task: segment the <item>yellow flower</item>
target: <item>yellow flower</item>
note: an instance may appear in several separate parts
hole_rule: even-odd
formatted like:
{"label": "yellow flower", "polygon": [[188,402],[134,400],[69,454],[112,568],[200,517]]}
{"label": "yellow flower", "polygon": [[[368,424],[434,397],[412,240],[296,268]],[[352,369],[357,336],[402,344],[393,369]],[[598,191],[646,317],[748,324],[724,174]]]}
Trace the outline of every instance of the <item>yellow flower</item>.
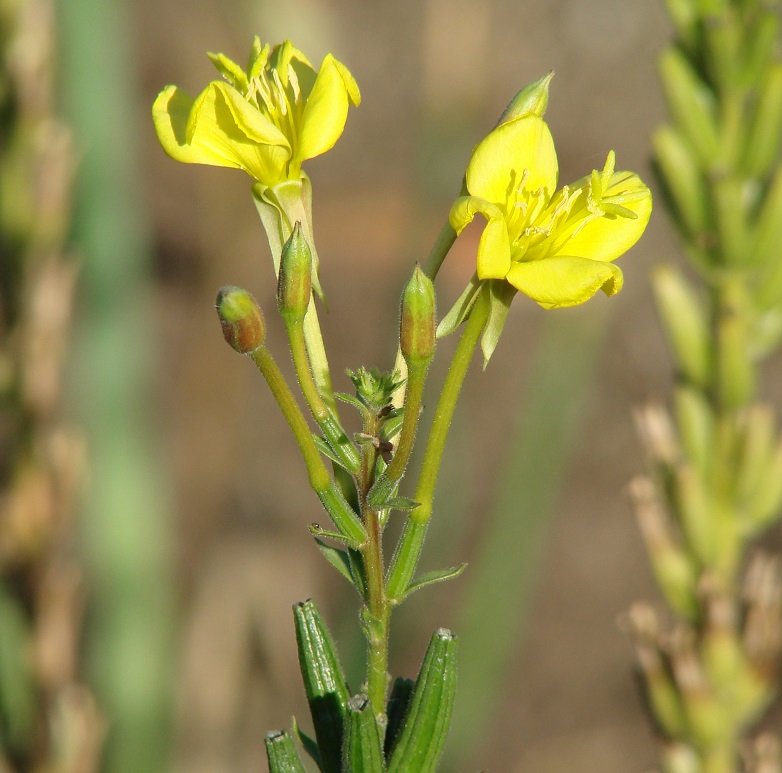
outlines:
{"label": "yellow flower", "polygon": [[611,296],[622,288],[622,271],[611,262],[628,250],[641,236],[651,215],[652,201],[649,189],[634,172],[614,172],[614,152],[610,152],[602,172],[596,171],[555,193],[559,168],[553,141],[547,124],[537,115],[528,113],[500,124],[475,147],[465,175],[466,196],[459,197],[450,211],[450,222],[457,234],[480,213],[487,221],[478,246],[477,280],[503,280],[547,309],[577,305],[591,298],[599,288]]}
{"label": "yellow flower", "polygon": [[159,94],[153,106],[153,119],[158,138],[165,151],[177,161],[242,169],[265,186],[274,186],[283,181],[300,179],[302,162],[328,151],[342,134],[350,104],[359,105],[359,89],[348,69],[329,53],[317,72],[304,55],[288,41],[274,47],[262,45],[256,36],[246,71],[223,54],[209,54],[210,58],[226,81],[212,81],[195,100],[177,86],[168,86]]}

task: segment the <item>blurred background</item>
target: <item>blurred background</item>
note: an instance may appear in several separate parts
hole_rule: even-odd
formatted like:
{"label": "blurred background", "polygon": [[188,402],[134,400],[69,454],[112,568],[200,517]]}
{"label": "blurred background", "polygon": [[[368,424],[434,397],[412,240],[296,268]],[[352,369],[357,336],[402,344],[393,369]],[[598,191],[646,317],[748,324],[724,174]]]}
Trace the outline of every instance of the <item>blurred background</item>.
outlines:
{"label": "blurred background", "polygon": [[[224,345],[212,306],[218,287],[230,283],[250,288],[267,313],[269,347],[287,367],[283,326],[274,317],[274,277],[267,244],[243,172],[175,164],[158,146],[148,114],[156,93],[169,82],[197,94],[215,75],[205,51],[221,52],[244,63],[254,34],[273,43],[290,37],[316,65],[328,51],[347,64],[364,96],[334,150],[306,165],[314,186],[314,225],[330,313],[321,318],[337,390],[349,391],[344,368],[393,365],[399,292],[415,260],[424,260],[457,193],[472,147],[492,126],[517,89],[555,69],[547,117],[557,144],[562,184],[602,167],[609,148],[617,152],[617,168],[636,170],[651,184],[649,134],[665,118],[654,62],[670,32],[661,4],[579,0],[538,3],[501,0],[304,1],[62,0],[48,23],[56,45],[51,98],[73,137],[69,152],[77,172],[66,207],[71,223],[66,250],[79,267],[62,410],[85,440],[88,473],[64,550],[82,569],[86,613],[74,613],[84,634],[73,668],[85,674],[98,709],[93,732],[106,738],[105,770],[211,772],[264,770],[263,734],[296,718],[307,728],[307,710],[298,672],[290,606],[312,595],[330,622],[354,690],[362,679],[363,655],[356,597],[319,555],[305,525],[322,517],[287,427],[255,369]],[[470,562],[461,578],[415,595],[397,614],[392,632],[392,673],[414,677],[433,628],[450,627],[462,636],[461,677],[447,771],[646,771],[655,765],[655,745],[636,687],[633,645],[621,629],[621,618],[634,600],[657,598],[625,488],[645,464],[633,429],[632,407],[651,398],[666,399],[672,374],[652,306],[648,275],[653,264],[676,257],[676,245],[660,205],[642,242],[623,258],[624,291],[573,310],[547,312],[517,296],[499,347],[485,373],[477,358],[466,382],[441,476],[423,569]],[[452,251],[437,282],[441,313],[448,309],[471,275],[478,229],[470,229]],[[442,342],[425,401],[433,405],[456,337]],[[780,394],[782,363],[769,367],[768,395]],[[27,2],[5,0],[8,20]]]}

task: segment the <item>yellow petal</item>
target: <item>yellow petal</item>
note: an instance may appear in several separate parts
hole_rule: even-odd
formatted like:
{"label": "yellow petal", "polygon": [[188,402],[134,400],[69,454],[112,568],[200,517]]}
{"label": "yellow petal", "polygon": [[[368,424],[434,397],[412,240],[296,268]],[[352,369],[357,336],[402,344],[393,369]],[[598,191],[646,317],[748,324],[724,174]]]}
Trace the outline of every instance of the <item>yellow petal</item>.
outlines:
{"label": "yellow petal", "polygon": [[[488,200],[502,207],[507,211],[516,204],[518,188],[523,185],[527,191],[546,190],[546,200],[552,196],[556,187],[558,171],[557,159],[552,137],[546,123],[537,116],[527,115],[495,127],[474,149],[466,174],[467,188],[471,194]],[[527,178],[522,180],[526,169]]]}
{"label": "yellow petal", "polygon": [[288,142],[282,133],[226,83],[213,82],[194,100],[178,88],[169,85],[158,97],[153,105],[153,119],[160,142],[168,154],[178,161],[242,169],[253,177],[270,185],[284,178],[290,153]]}
{"label": "yellow petal", "polygon": [[187,93],[175,86],[169,85],[162,90],[153,104],[152,115],[157,136],[165,152],[175,160],[185,163],[196,163],[237,168],[238,164],[225,158],[223,154],[211,151],[207,148],[193,147],[186,142],[186,130],[194,100]]}
{"label": "yellow petal", "polygon": [[350,102],[356,106],[360,100],[358,88],[349,72],[329,54],[324,59],[305,104],[302,119],[299,146],[296,150],[296,160],[301,161],[320,155],[334,146],[344,129]]}
{"label": "yellow petal", "polygon": [[614,174],[605,194],[606,197],[617,197],[620,205],[636,214],[635,219],[608,214],[588,222],[562,245],[560,249],[568,255],[582,257],[597,261],[613,261],[632,247],[642,235],[648,223],[652,209],[652,196],[648,188],[635,173],[619,172]]}
{"label": "yellow petal", "polygon": [[506,279],[519,291],[531,298],[544,308],[548,309],[566,307],[580,304],[591,298],[600,288],[608,295],[614,295],[622,289],[623,277],[621,270],[613,264],[595,261],[577,257],[559,257],[526,262],[513,262]]}
{"label": "yellow petal", "polygon": [[471,196],[458,198],[451,209],[449,216],[450,223],[458,235],[473,220],[476,214],[482,214],[488,221],[480,238],[477,254],[477,274],[479,279],[504,279],[511,265],[510,240],[504,214],[500,208],[486,200]]}

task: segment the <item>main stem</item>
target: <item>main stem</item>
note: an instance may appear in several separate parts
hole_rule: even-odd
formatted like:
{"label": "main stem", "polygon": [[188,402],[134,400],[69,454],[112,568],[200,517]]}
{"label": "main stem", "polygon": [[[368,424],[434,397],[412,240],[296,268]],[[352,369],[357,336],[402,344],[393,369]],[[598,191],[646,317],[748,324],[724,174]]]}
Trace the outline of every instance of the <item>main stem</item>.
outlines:
{"label": "main stem", "polygon": [[[367,495],[373,483],[378,451],[371,442],[366,442],[363,449],[359,497],[367,539],[361,550],[366,578],[367,594],[364,621],[368,644],[367,671],[367,693],[376,716],[384,715],[388,676],[388,653],[390,626],[390,606],[385,588],[384,563],[382,548],[382,529],[377,511],[367,504]],[[367,411],[364,423],[364,433],[370,437],[376,437],[380,429],[380,422],[374,412]]]}

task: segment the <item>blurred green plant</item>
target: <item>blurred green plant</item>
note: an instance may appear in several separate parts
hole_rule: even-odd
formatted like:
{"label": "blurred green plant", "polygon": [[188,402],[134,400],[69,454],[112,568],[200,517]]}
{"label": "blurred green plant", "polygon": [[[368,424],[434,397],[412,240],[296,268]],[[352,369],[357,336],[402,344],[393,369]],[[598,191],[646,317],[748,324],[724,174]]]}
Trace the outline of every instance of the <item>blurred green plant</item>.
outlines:
{"label": "blurred green plant", "polygon": [[75,163],[71,131],[60,116],[56,102],[55,60],[57,41],[52,0],[19,0],[0,4],[0,294],[0,602],[0,767],[5,771],[45,769],[62,773],[76,770],[97,771],[105,726],[90,689],[84,684],[80,658],[85,590],[81,563],[73,548],[77,495],[83,483],[85,458],[83,433],[68,421],[63,390],[63,366],[67,361],[78,263],[67,247]]}
{"label": "blurred green plant", "polygon": [[58,20],[62,43],[59,64],[59,95],[73,131],[80,157],[71,237],[82,261],[79,315],[70,366],[75,389],[73,398],[89,443],[90,485],[81,511],[80,541],[89,589],[88,624],[83,661],[108,726],[99,769],[113,773],[153,773],[169,769],[174,682],[172,648],[175,617],[172,581],[172,544],[170,511],[155,417],[149,413],[148,398],[155,370],[154,323],[148,304],[151,259],[139,172],[137,93],[132,45],[130,6],[117,0],[89,0],[58,3]]}
{"label": "blurred green plant", "polygon": [[[651,194],[635,173],[615,171],[613,151],[602,169],[557,192],[558,168],[553,139],[542,117],[547,104],[550,74],[520,91],[493,129],[475,148],[464,177],[462,189],[423,269],[416,265],[401,295],[398,362],[390,373],[362,367],[348,372],[356,394],[334,394],[312,293],[319,293],[316,253],[312,245],[311,186],[299,163],[331,147],[342,132],[349,104],[359,104],[358,88],[345,67],[328,55],[318,71],[288,41],[272,49],[256,40],[246,70],[221,54],[209,56],[227,82],[212,82],[195,101],[169,85],[154,103],[153,118],[163,149],[177,161],[242,168],[257,180],[252,191],[269,241],[277,277],[277,306],[284,321],[300,392],[323,436],[315,435],[266,343],[263,313],[247,291],[229,285],[218,292],[216,307],[225,339],[234,350],[249,357],[263,375],[299,446],[311,485],[337,530],[329,532],[315,522],[309,527],[323,556],[356,589],[362,604],[360,619],[366,642],[366,682],[356,695],[348,687],[331,637],[312,600],[294,607],[299,659],[315,733],[311,739],[294,723],[293,733],[322,771],[434,771],[442,755],[455,697],[457,638],[443,628],[433,634],[416,680],[397,680],[389,695],[389,639],[391,612],[416,590],[458,576],[464,566],[416,574],[433,507],[435,486],[459,394],[479,341],[487,364],[497,345],[513,298],[519,291],[547,309],[581,304],[602,288],[610,296],[621,289],[622,273],[612,262],[642,236],[651,212]],[[488,220],[477,250],[476,273],[452,309],[436,328],[436,295],[433,282],[455,239],[478,213]],[[417,432],[423,395],[437,336],[449,335],[463,324],[463,330],[442,387],[412,496],[400,495]],[[291,735],[273,730],[265,739],[272,772],[304,769]],[[403,513],[404,526],[390,561],[384,556],[383,533],[393,510]],[[358,410],[363,430],[348,439],[339,419],[335,398]],[[334,478],[324,463],[324,456],[333,463]]]}
{"label": "blurred green plant", "polygon": [[671,119],[652,136],[657,169],[692,272],[690,278],[674,266],[660,266],[652,277],[655,297],[678,374],[673,396],[674,420],[658,405],[638,411],[638,424],[651,461],[652,478],[638,478],[631,487],[640,525],[659,587],[676,621],[671,631],[649,605],[638,604],[631,613],[650,712],[663,738],[661,767],[670,773],[728,773],[782,770],[778,743],[763,735],[752,750],[750,735],[777,693],[782,623],[782,585],[778,558],[749,553],[753,542],[782,516],[782,444],[771,407],[760,399],[760,367],[782,340],[782,166],[779,162],[782,131],[782,72],[779,3],[754,0],[669,0],[667,7],[678,37],[660,56],[659,71]]}

